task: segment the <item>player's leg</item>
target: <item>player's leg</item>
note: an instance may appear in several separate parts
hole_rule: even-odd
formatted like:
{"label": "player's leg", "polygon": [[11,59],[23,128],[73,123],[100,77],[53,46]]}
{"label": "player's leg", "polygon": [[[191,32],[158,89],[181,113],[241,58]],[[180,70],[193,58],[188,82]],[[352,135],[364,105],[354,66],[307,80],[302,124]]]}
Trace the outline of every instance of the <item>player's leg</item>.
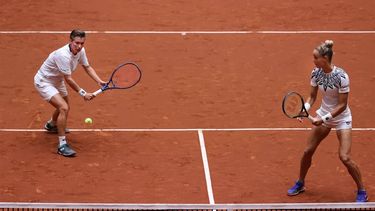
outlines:
{"label": "player's leg", "polygon": [[299,180],[304,182],[306,176],[309,169],[311,165],[312,159],[312,157],[320,143],[329,133],[331,129],[325,126],[322,125],[317,127],[313,127],[311,132],[307,140],[307,145],[305,148],[300,164],[300,169]]}
{"label": "player's leg", "polygon": [[[59,116],[60,112],[60,110],[59,109],[55,109],[50,120],[45,124],[45,129],[50,132],[57,133],[58,133],[57,128],[57,120]],[[69,105],[68,93],[64,82],[62,82],[54,87],[63,98],[68,105]],[[69,129],[65,128],[65,132],[68,133],[70,132]],[[57,93],[53,93],[54,96]],[[68,111],[69,113],[69,110]]]}
{"label": "player's leg", "polygon": [[[59,135],[59,140],[58,153],[67,156],[74,156],[75,154],[74,150],[70,149],[66,142],[65,131],[67,115],[69,110],[69,101],[67,97],[67,91],[64,82],[48,81],[44,78],[41,78],[37,73],[34,78],[34,84],[36,89],[39,93],[41,97],[55,107],[56,111],[55,109],[52,119],[55,118],[56,123],[57,127],[57,131]],[[45,128],[49,131],[55,132],[56,128],[54,125],[50,125],[47,121]]]}
{"label": "player's leg", "polygon": [[357,201],[362,202],[367,201],[368,199],[363,183],[361,173],[357,164],[352,160],[351,155],[352,135],[352,131],[350,127],[349,129],[345,129],[337,130],[337,132],[336,132],[339,142],[339,155],[340,159],[345,166],[357,185],[358,191]]}
{"label": "player's leg", "polygon": [[60,113],[58,109],[54,109],[56,110],[54,111],[50,120],[48,120],[44,127],[47,131],[55,133],[57,133],[57,119]]}
{"label": "player's leg", "polygon": [[315,125],[312,129],[307,140],[307,144],[306,146],[300,162],[300,169],[299,178],[293,187],[288,190],[288,195],[291,196],[297,195],[305,190],[304,185],[306,176],[310,167],[311,167],[312,157],[320,143],[329,133],[331,129],[325,126],[322,125],[317,127]]}
{"label": "player's leg", "polygon": [[56,123],[57,121],[57,119],[60,113],[58,109],[56,109],[53,114],[51,119],[52,121],[52,123]]}
{"label": "player's leg", "polygon": [[69,106],[68,104],[60,94],[59,93],[55,95],[54,95],[49,102],[52,106],[53,105],[56,109],[54,113],[56,116],[57,114],[56,123],[58,130],[58,135],[60,136],[65,135],[65,130],[68,112],[69,110]]}
{"label": "player's leg", "polygon": [[49,102],[50,104],[56,108],[58,115],[56,121],[56,123],[58,131],[59,144],[58,149],[58,153],[64,156],[70,157],[76,155],[75,151],[71,149],[69,145],[67,144],[67,140],[65,135],[65,131],[69,109],[69,101],[67,96],[63,97],[62,97],[60,93],[57,93],[57,94],[53,96]]}
{"label": "player's leg", "polygon": [[[46,123],[50,125],[46,126],[46,129],[54,127],[56,125],[57,119],[60,113],[59,109],[55,109],[55,110],[52,115],[51,119]],[[67,96],[63,97],[63,98],[69,106],[69,101],[68,96]]]}

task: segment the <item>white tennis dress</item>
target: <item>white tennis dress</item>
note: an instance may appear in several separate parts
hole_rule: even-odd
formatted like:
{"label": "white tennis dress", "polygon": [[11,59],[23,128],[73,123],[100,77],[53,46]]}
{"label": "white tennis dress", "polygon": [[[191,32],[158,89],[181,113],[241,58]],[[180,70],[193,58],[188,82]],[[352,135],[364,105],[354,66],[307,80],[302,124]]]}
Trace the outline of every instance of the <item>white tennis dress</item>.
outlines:
{"label": "white tennis dress", "polygon": [[[322,100],[320,108],[315,112],[321,117],[330,112],[338,105],[339,95],[341,93],[347,93],[350,91],[349,84],[349,77],[347,73],[342,69],[338,67],[334,66],[332,71],[330,73],[326,73],[320,68],[314,68],[311,74],[311,86],[318,86],[322,94]],[[351,111],[348,105],[345,110],[336,117],[331,119],[324,123],[324,125],[331,128],[342,129],[347,129],[352,128],[352,118]]]}
{"label": "white tennis dress", "polygon": [[71,52],[69,48],[69,43],[51,53],[48,57],[44,62],[36,74],[34,78],[34,84],[36,88],[44,100],[50,101],[53,96],[59,93],[64,97],[68,95],[68,93],[64,81],[64,75],[71,75],[75,70],[78,64],[89,66],[88,60],[84,48],[79,52],[75,55]]}

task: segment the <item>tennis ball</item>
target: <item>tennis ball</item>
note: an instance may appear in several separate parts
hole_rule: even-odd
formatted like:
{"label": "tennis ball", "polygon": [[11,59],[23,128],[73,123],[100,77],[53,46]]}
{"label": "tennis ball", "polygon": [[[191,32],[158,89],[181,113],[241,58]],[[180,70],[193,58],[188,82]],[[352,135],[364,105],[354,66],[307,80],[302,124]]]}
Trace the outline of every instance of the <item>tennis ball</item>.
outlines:
{"label": "tennis ball", "polygon": [[93,122],[94,121],[90,118],[86,118],[85,121],[86,124],[92,124]]}

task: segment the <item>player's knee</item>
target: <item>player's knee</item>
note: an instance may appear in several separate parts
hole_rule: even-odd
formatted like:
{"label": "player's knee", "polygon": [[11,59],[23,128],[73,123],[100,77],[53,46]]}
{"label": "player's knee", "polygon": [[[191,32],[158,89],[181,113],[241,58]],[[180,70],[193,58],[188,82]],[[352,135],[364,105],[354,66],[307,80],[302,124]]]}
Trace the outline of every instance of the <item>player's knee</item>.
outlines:
{"label": "player's knee", "polygon": [[341,161],[345,164],[349,164],[351,160],[350,156],[347,154],[340,154],[339,157]]}
{"label": "player's knee", "polygon": [[69,110],[69,106],[66,104],[63,105],[58,108],[58,109],[60,113],[68,113]]}
{"label": "player's knee", "polygon": [[307,157],[312,157],[314,153],[315,150],[311,148],[308,148],[304,150],[304,156]]}

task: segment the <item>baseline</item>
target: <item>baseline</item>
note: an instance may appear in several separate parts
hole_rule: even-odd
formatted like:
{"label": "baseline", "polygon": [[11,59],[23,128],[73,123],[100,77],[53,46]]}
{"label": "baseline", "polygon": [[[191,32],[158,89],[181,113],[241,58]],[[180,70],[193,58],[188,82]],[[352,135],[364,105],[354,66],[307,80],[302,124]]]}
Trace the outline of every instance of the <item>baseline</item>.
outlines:
{"label": "baseline", "polygon": [[[199,131],[308,131],[312,128],[99,128],[87,129],[83,128],[81,129],[70,129],[70,131],[75,132],[178,132]],[[39,129],[15,128],[0,128],[0,132],[47,132],[43,129]],[[352,128],[353,131],[375,131],[375,128]],[[334,130],[336,129],[331,129]]]}
{"label": "baseline", "polygon": [[[148,30],[142,31],[98,31],[92,30],[94,31],[86,31],[87,33],[96,34],[180,34],[184,35],[191,34],[375,34],[375,30],[346,30],[348,31],[340,30],[317,30],[313,31],[313,30],[289,31],[278,31],[274,30],[264,31],[146,31]],[[17,31],[0,31],[0,34],[69,34],[71,31],[53,31],[23,30]]]}
{"label": "baseline", "polygon": [[148,210],[171,210],[182,209],[187,210],[192,209],[196,210],[198,209],[209,210],[218,209],[222,210],[255,209],[263,210],[267,209],[278,210],[296,210],[309,209],[307,210],[316,209],[368,209],[375,208],[375,202],[359,203],[276,203],[254,204],[217,204],[213,205],[205,204],[127,204],[93,203],[40,203],[4,202],[0,202],[0,208],[26,208],[49,209],[115,209]]}

